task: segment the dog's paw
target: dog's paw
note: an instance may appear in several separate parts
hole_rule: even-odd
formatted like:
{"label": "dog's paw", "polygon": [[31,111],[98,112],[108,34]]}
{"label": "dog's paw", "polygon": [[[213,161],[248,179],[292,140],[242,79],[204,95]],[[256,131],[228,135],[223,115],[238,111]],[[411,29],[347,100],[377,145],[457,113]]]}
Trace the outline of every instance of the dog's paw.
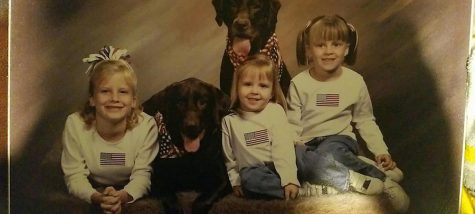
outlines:
{"label": "dog's paw", "polygon": [[212,204],[196,202],[197,203],[193,203],[192,210],[192,214],[207,214],[211,208],[212,206]]}

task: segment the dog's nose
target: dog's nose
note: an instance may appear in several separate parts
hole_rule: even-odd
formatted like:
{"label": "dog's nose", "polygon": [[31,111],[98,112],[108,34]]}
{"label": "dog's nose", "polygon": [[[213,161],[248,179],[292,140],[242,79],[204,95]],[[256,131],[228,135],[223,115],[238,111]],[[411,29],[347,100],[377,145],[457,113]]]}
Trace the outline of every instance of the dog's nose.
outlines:
{"label": "dog's nose", "polygon": [[201,130],[199,126],[197,125],[188,125],[186,126],[185,126],[182,134],[183,134],[188,137],[192,139],[196,138],[200,134]]}
{"label": "dog's nose", "polygon": [[250,27],[250,23],[249,19],[244,19],[240,18],[235,20],[235,25],[237,29],[241,31],[246,30]]}

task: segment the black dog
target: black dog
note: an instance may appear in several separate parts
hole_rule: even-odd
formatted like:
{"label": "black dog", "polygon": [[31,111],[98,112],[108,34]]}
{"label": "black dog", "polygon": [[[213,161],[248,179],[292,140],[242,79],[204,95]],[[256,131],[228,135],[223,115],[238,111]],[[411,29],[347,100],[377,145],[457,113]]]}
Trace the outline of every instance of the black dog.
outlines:
{"label": "black dog", "polygon": [[192,213],[207,213],[213,203],[232,191],[223,158],[221,140],[221,120],[229,107],[229,98],[217,88],[196,78],[190,78],[172,84],[143,103],[144,111],[150,115],[155,115],[159,129],[158,143],[160,148],[159,153],[153,164],[154,172],[152,176],[152,196],[156,196],[162,201],[167,213],[178,213],[179,207],[176,196],[176,192],[195,191],[201,194],[194,201],[192,207]]}
{"label": "black dog", "polygon": [[220,75],[220,87],[225,93],[229,94],[235,68],[249,56],[261,52],[267,54],[274,62],[279,69],[280,85],[285,95],[290,84],[291,77],[280,55],[275,31],[277,20],[277,15],[281,5],[278,0],[211,0],[216,12],[216,21],[220,27],[224,21],[228,29],[228,38],[226,50],[222,59]]}

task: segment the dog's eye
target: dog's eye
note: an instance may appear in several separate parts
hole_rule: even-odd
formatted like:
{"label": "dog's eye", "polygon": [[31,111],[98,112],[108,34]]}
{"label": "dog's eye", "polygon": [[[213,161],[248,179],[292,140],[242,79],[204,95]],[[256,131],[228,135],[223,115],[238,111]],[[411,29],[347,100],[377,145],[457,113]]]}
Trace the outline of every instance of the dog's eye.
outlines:
{"label": "dog's eye", "polygon": [[237,0],[230,0],[229,2],[229,6],[233,7],[237,7],[238,3]]}
{"label": "dog's eye", "polygon": [[176,103],[177,107],[182,108],[184,107],[186,102],[185,101],[184,99],[178,99]]}
{"label": "dog's eye", "polygon": [[248,8],[249,8],[251,13],[256,13],[261,9],[262,5],[261,6],[261,1],[253,1],[249,2]]}
{"label": "dog's eye", "polygon": [[207,99],[200,99],[197,101],[197,105],[200,109],[204,109],[206,106],[208,102]]}
{"label": "dog's eye", "polygon": [[238,10],[238,6],[237,5],[234,1],[230,1],[229,6],[229,10],[226,10],[231,12],[231,14],[236,14]]}

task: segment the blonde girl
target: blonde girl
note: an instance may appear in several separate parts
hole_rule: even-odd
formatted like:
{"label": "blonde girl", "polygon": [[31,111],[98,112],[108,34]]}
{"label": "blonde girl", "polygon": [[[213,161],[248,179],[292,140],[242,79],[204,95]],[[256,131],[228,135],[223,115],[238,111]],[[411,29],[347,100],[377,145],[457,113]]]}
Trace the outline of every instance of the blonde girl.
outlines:
{"label": "blonde girl", "polygon": [[151,163],[157,154],[158,149],[155,143],[158,131],[154,119],[142,112],[140,107],[137,103],[137,78],[135,72],[127,61],[127,50],[110,47],[103,48],[98,54],[92,54],[82,61],[92,63],[87,72],[89,78],[88,99],[83,109],[68,116],[62,138],[63,147],[61,163],[67,188],[72,195],[92,204],[92,212],[120,213],[123,207],[146,195],[150,188]]}
{"label": "blonde girl", "polygon": [[247,59],[237,70],[234,74],[231,95],[231,105],[234,112],[222,119],[223,136],[222,140],[226,166],[234,194],[241,197],[272,199],[270,198],[293,199],[298,195],[299,182],[297,178],[297,170],[295,162],[295,153],[292,138],[287,132],[289,127],[285,113],[285,99],[277,80],[277,71],[275,65],[263,55],[258,54]]}
{"label": "blonde girl", "polygon": [[[408,209],[409,199],[405,192],[397,183],[402,177],[402,172],[396,168],[396,163],[392,159],[379,128],[375,121],[369,92],[362,76],[356,72],[346,67],[345,62],[353,62],[356,52],[357,36],[355,28],[340,16],[336,15],[318,16],[307,23],[298,38],[297,56],[304,65],[308,60],[310,67],[297,75],[292,79],[287,99],[289,107],[288,118],[298,138],[296,148],[299,171],[302,175],[302,179],[313,184],[323,184],[332,186],[340,191],[355,191],[369,195],[385,193],[397,211],[404,212]],[[362,137],[370,151],[374,154],[376,162],[358,157],[358,147],[355,131]]]}

